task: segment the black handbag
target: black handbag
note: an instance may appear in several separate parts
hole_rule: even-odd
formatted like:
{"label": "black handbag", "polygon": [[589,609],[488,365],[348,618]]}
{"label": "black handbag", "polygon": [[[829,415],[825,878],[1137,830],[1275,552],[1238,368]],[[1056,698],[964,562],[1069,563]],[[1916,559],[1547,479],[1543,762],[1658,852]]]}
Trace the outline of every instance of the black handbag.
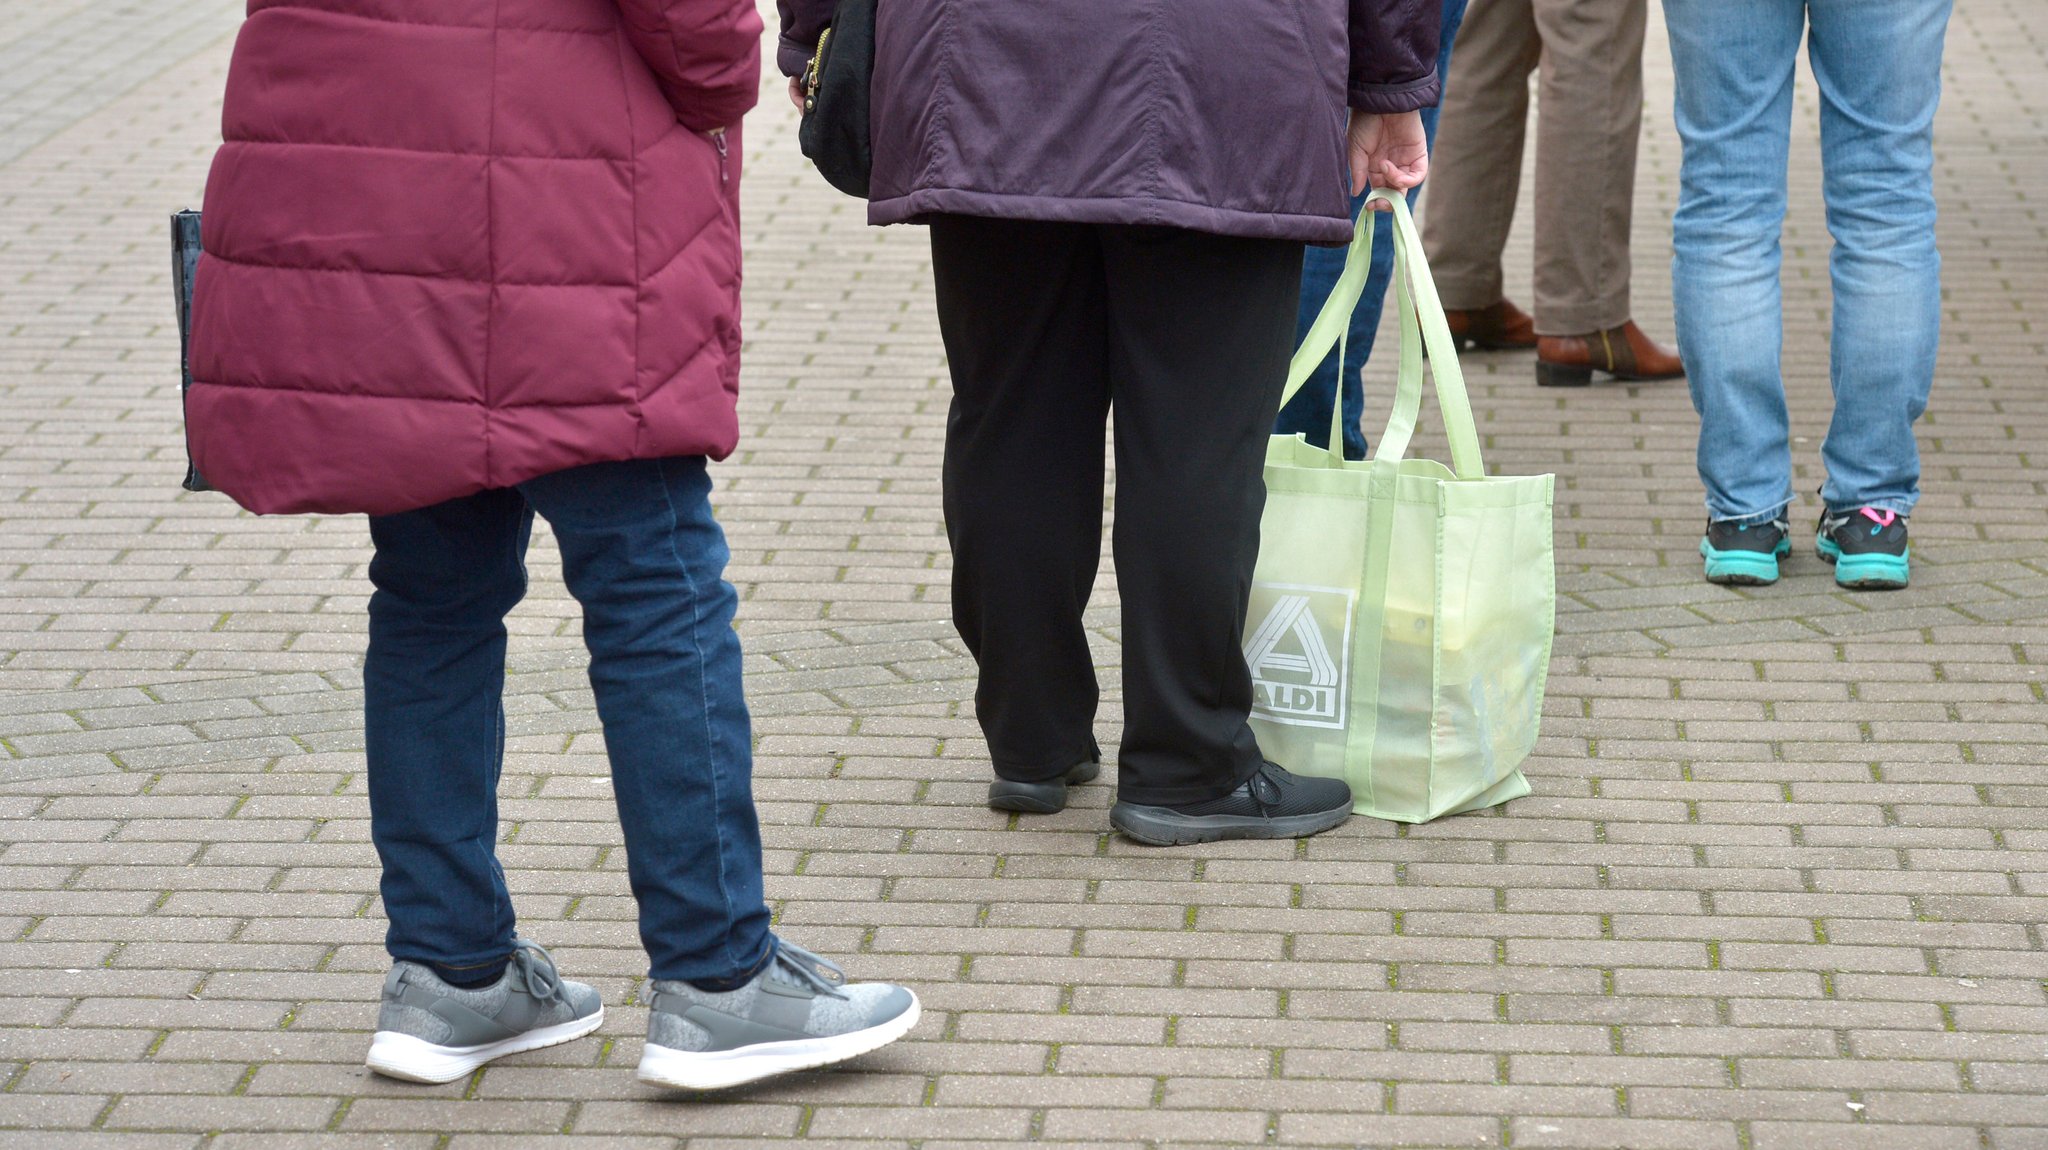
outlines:
{"label": "black handbag", "polygon": [[874,68],[876,0],[840,0],[832,24],[821,34],[816,52],[803,75],[805,98],[799,134],[800,149],[832,186],[848,194],[866,199],[869,195],[872,160],[870,125],[870,90]]}
{"label": "black handbag", "polygon": [[[201,254],[201,213],[184,209],[171,216],[171,231],[173,258],[173,282],[181,344],[181,367],[182,375],[181,402],[187,398],[193,381],[190,365],[191,321],[193,281]],[[191,461],[188,421],[187,446],[187,473],[182,485],[185,490],[199,492],[214,490],[201,475]]]}

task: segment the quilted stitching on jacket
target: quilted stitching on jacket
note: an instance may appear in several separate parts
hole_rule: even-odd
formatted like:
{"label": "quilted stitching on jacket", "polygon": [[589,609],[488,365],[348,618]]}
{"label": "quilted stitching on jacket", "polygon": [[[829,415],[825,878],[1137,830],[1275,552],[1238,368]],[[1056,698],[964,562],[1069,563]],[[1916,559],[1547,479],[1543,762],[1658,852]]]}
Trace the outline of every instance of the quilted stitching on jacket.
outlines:
{"label": "quilted stitching on jacket", "polygon": [[224,140],[206,189],[205,259],[196,282],[191,441],[204,472],[254,511],[397,512],[588,462],[659,455],[729,453],[737,437],[738,295],[737,161],[727,166],[712,141],[678,121],[738,115],[755,98],[759,23],[750,0],[254,0],[234,53],[223,117]]}

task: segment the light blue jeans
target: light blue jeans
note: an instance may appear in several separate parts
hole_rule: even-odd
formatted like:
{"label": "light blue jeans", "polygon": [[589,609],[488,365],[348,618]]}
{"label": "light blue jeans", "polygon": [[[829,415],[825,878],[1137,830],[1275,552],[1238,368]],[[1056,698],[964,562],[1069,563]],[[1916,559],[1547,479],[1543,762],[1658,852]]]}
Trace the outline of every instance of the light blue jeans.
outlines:
{"label": "light blue jeans", "polygon": [[1680,199],[1674,222],[1673,286],[1679,344],[1702,425],[1697,458],[1711,520],[1751,523],[1775,519],[1793,502],[1788,420],[1782,371],[1781,229],[1785,212],[1795,65],[1803,30],[1819,90],[1824,200],[1834,247],[1829,265],[1834,299],[1830,378],[1836,408],[1821,454],[1827,471],[1821,499],[1833,511],[1867,506],[1908,515],[1918,499],[1919,460],[1912,428],[1929,400],[1939,333],[1940,282],[1932,188],[1932,122],[1940,94],[1940,64],[1952,0],[1665,0],[1676,82],[1676,122],[1683,144]]}

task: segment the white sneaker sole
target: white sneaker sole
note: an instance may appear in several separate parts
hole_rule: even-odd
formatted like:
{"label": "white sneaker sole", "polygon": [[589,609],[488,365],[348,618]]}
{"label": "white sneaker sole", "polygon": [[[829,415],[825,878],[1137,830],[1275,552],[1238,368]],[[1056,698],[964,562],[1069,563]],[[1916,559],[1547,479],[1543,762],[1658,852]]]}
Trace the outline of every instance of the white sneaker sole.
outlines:
{"label": "white sneaker sole", "polygon": [[590,1016],[529,1031],[497,1042],[465,1047],[441,1046],[401,1032],[376,1031],[365,1064],[379,1074],[407,1081],[440,1084],[462,1078],[491,1061],[507,1055],[561,1044],[591,1033],[601,1025],[605,1013],[601,1007]]}
{"label": "white sneaker sole", "polygon": [[655,1086],[696,1091],[714,1090],[732,1087],[783,1074],[837,1063],[872,1051],[903,1037],[918,1022],[922,1008],[913,996],[912,1004],[899,1016],[874,1027],[835,1036],[754,1044],[729,1051],[687,1052],[650,1044],[645,1047],[635,1075],[639,1081]]}

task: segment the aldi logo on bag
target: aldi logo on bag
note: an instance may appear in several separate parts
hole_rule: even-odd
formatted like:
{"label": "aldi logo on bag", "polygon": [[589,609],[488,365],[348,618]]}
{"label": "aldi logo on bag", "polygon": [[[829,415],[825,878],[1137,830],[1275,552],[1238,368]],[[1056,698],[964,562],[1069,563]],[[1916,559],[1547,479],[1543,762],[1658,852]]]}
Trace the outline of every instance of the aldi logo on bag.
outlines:
{"label": "aldi logo on bag", "polygon": [[1344,729],[1354,592],[1340,589],[1265,583],[1254,584],[1250,617],[1260,620],[1244,643],[1244,655],[1254,682],[1253,716],[1279,724]]}

